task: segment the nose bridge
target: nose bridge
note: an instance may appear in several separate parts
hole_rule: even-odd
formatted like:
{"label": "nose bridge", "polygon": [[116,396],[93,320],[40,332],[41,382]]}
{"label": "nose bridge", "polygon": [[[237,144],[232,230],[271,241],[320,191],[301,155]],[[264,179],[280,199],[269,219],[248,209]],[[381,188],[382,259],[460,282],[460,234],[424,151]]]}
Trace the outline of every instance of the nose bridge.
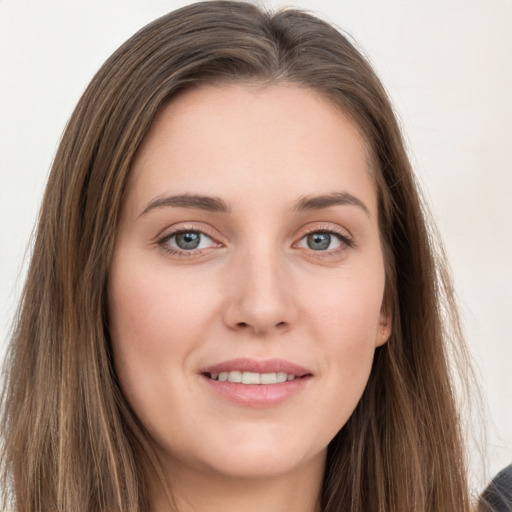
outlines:
{"label": "nose bridge", "polygon": [[291,325],[295,319],[293,302],[291,295],[291,278],[285,256],[272,244],[267,241],[253,244],[237,256],[232,268],[234,275],[232,292],[228,309],[227,321],[231,327],[250,329],[259,334],[276,329],[282,329]]}

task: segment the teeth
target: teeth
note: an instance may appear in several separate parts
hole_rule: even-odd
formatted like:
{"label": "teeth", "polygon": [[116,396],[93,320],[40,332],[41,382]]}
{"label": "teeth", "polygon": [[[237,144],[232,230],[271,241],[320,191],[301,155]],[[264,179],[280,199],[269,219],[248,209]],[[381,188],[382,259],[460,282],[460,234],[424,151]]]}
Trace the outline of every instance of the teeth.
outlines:
{"label": "teeth", "polygon": [[277,377],[276,373],[267,373],[265,374],[261,374],[261,384],[273,384],[277,383]]}
{"label": "teeth", "polygon": [[279,383],[286,382],[288,374],[284,372],[278,372],[276,375],[276,379],[277,383]]}
{"label": "teeth", "polygon": [[228,379],[227,379],[229,382],[240,383],[242,382],[242,372],[236,371],[232,371],[228,373]]}
{"label": "teeth", "polygon": [[261,378],[259,373],[247,372],[243,372],[242,377],[242,383],[245,384],[260,384],[261,382]]}
{"label": "teeth", "polygon": [[281,383],[294,380],[296,376],[285,372],[263,373],[232,371],[230,372],[210,373],[210,379],[225,382],[248,384],[272,384]]}

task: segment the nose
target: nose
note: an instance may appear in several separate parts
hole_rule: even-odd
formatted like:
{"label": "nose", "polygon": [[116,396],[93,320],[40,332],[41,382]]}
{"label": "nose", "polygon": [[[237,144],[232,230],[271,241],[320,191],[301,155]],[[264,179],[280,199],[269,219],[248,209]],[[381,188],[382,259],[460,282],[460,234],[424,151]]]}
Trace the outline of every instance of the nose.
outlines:
{"label": "nose", "polygon": [[296,321],[298,316],[296,304],[293,294],[292,278],[283,257],[270,250],[241,255],[239,261],[233,263],[230,272],[228,298],[224,313],[224,321],[227,326],[232,329],[249,332],[258,336],[287,331]]}

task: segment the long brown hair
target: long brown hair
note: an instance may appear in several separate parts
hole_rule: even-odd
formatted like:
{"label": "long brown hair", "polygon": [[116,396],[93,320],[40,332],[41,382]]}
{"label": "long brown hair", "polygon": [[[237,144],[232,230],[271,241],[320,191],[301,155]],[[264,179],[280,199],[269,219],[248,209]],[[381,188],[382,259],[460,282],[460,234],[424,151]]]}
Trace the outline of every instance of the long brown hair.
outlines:
{"label": "long brown hair", "polygon": [[242,82],[262,84],[288,82],[308,87],[324,95],[350,115],[367,143],[379,196],[380,226],[387,276],[386,300],[393,313],[393,334],[387,343],[377,349],[367,389],[352,416],[330,444],[322,497],[324,512],[413,511],[469,511],[469,503],[460,428],[450,369],[451,362],[466,364],[451,284],[435,233],[431,230],[410,166],[400,131],[387,95],[369,64],[346,38],[327,23],[295,9],[271,14],[245,2],[215,1],[190,5],[160,18],[138,32],[108,59],[82,96],[66,128],[51,171],[40,214],[33,254],[6,362],[1,431],[4,446],[1,455],[4,500],[20,512],[73,511],[140,512],[148,509],[144,467],[157,467],[145,433],[123,397],[112,365],[106,290],[117,223],[130,168],[137,151],[159,109],[179,91],[205,83]]}

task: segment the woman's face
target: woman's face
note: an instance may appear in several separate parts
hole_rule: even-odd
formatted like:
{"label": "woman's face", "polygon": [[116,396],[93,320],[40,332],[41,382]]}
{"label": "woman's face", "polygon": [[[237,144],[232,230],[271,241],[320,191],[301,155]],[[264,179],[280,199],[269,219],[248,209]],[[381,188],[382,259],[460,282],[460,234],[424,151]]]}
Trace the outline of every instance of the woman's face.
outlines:
{"label": "woman's face", "polygon": [[376,193],[363,141],[350,119],[314,91],[288,84],[260,88],[240,86],[205,86],[181,94],[161,110],[144,142],[134,164],[114,250],[109,287],[110,324],[115,366],[125,396],[149,434],[165,467],[172,472],[197,471],[234,476],[259,477],[289,473],[302,468],[323,468],[327,445],[348,420],[367,384],[375,348],[386,340],[391,324],[382,307],[385,277],[379,234]]}

